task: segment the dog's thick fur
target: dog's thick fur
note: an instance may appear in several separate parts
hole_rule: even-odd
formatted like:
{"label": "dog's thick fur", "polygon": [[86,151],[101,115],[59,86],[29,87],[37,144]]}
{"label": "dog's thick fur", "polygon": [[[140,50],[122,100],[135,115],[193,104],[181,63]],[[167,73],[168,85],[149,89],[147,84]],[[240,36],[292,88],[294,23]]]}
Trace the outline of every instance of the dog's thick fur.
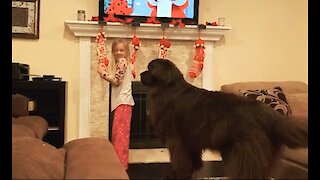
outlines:
{"label": "dog's thick fur", "polygon": [[308,136],[307,123],[296,121],[282,115],[263,103],[241,96],[225,93],[218,91],[210,91],[198,88],[186,82],[178,68],[170,60],[160,59],[154,59],[148,65],[148,70],[140,74],[142,84],[149,88],[150,101],[150,114],[151,122],[160,137],[165,143],[169,151],[172,168],[172,172],[167,177],[175,179],[190,179],[194,170],[199,170],[202,166],[202,154],[203,150],[208,149],[220,152],[224,165],[226,177],[240,179],[240,178],[255,179],[268,178],[282,146],[285,145],[291,148],[308,147]]}

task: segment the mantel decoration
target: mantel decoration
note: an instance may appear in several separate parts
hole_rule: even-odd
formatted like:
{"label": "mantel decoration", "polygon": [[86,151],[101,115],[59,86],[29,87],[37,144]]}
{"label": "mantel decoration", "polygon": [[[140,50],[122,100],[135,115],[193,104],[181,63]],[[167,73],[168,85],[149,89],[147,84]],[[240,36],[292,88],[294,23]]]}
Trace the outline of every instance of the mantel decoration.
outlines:
{"label": "mantel decoration", "polygon": [[12,0],[12,37],[22,38],[33,39],[39,39],[39,16],[40,4],[40,0]]}
{"label": "mantel decoration", "polygon": [[[198,31],[197,38],[194,45],[195,49],[195,53],[193,59],[192,64],[188,71],[188,74],[190,78],[197,78],[202,71],[203,69],[203,65],[205,57],[205,51],[204,53],[205,45],[205,41],[200,37],[201,35],[201,31],[202,29],[206,29],[206,25],[202,24],[198,24]],[[99,62],[105,64],[105,67],[107,67],[109,62],[107,57],[106,50],[106,36],[104,31],[103,33],[103,29],[104,23],[99,22],[100,26],[100,29],[98,34],[96,37],[97,46],[96,49],[98,54],[99,60]],[[170,40],[165,37],[165,32],[167,27],[168,28],[169,27],[169,23],[161,23],[162,31],[162,37],[158,45],[160,47],[159,51],[158,58],[162,59],[166,59],[168,49],[170,48],[171,44]],[[133,52],[131,58],[131,62],[130,66],[134,64],[136,60],[136,54],[139,49],[141,45],[139,38],[137,37],[136,30],[136,26],[140,26],[140,23],[132,23],[132,27],[133,35],[132,39],[131,44],[133,47]],[[134,79],[136,76],[135,71],[133,71],[133,75]]]}
{"label": "mantel decoration", "polygon": [[159,51],[159,55],[158,57],[162,59],[165,59],[167,55],[167,52],[171,45],[171,42],[167,39],[165,37],[165,29],[162,29],[163,35],[162,34],[162,39],[160,39],[159,45],[160,49]]}

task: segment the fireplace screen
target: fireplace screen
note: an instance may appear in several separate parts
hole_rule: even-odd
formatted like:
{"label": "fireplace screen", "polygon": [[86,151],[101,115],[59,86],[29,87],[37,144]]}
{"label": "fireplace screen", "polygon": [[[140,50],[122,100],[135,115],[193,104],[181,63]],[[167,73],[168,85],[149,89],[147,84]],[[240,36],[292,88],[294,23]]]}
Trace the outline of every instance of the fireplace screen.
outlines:
{"label": "fireplace screen", "polygon": [[[132,84],[133,97],[135,102],[132,113],[131,125],[130,134],[130,149],[151,148],[161,148],[165,146],[163,144],[155,134],[153,128],[150,124],[149,116],[148,114],[149,108],[148,110],[149,105],[148,100],[149,99],[148,95],[148,91],[146,87],[142,85],[140,81],[134,81]],[[113,113],[109,110],[109,137],[111,141],[112,135]],[[110,87],[110,96],[111,98],[111,85]],[[109,99],[109,104],[111,104],[111,99]]]}

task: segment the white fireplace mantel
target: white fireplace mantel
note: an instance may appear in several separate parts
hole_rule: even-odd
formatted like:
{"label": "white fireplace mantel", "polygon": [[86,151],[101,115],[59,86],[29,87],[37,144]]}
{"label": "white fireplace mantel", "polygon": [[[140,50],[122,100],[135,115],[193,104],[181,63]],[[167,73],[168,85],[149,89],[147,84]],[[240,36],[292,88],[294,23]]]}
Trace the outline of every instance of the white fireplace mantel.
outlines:
{"label": "white fireplace mantel", "polygon": [[[108,22],[105,26],[100,26],[97,21],[65,21],[65,25],[73,32],[75,36],[84,37],[96,37],[101,27],[108,37],[131,38],[132,36],[132,27],[131,25],[112,22]],[[186,27],[175,27],[171,25],[167,28],[163,28],[165,29],[165,38],[172,40],[194,40],[198,38],[198,25],[186,25]],[[140,26],[137,26],[136,29],[137,36],[142,39],[162,39],[162,33],[160,30],[164,29],[158,24],[147,24],[141,23]],[[208,41],[218,41],[224,36],[225,32],[231,29],[231,27],[221,26],[207,26],[206,29],[201,29],[201,39]]]}
{"label": "white fireplace mantel", "polygon": [[[95,38],[100,30],[102,28],[108,37],[125,38],[132,38],[133,34],[133,27],[130,25],[118,23],[113,23],[109,22],[103,26],[99,25],[97,21],[76,21],[66,20],[64,23],[73,33],[77,37],[79,37],[79,79],[81,79],[79,82],[79,138],[86,137],[90,137],[90,72],[91,50],[91,38]],[[162,30],[164,30],[165,37],[170,40],[181,40],[192,41],[198,39],[200,30],[200,36],[205,42],[205,46],[206,46],[203,72],[202,87],[208,90],[213,90],[213,43],[220,40],[231,27],[223,26],[207,26],[206,29],[199,29],[197,25],[186,25],[186,27],[175,27],[171,25],[167,28],[163,28],[158,24],[145,24],[143,23],[139,26],[135,27],[136,33],[139,39],[161,39],[163,35]]]}

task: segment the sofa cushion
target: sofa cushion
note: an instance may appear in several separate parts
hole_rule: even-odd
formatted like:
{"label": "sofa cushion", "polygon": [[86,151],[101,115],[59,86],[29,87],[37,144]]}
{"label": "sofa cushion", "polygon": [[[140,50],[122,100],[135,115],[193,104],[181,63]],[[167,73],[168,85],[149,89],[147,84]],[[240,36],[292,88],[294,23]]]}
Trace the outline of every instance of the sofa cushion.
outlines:
{"label": "sofa cushion", "polygon": [[65,149],[58,149],[53,146],[38,139],[29,137],[13,137],[12,140],[12,178],[15,179],[64,179],[64,171]]}
{"label": "sofa cushion", "polygon": [[285,147],[282,152],[282,154],[283,158],[284,158],[291,161],[302,165],[307,168],[308,166],[308,148],[291,149],[287,147]]}
{"label": "sofa cushion", "polygon": [[23,116],[16,118],[12,118],[12,124],[18,124],[26,126],[33,130],[36,136],[36,138],[41,139],[45,136],[48,131],[48,123],[45,119],[40,116],[34,116],[28,115],[30,116]]}
{"label": "sofa cushion", "polygon": [[129,179],[129,178],[124,168],[121,164],[110,141],[103,137],[90,137],[88,138],[83,138],[74,140],[67,143],[62,147],[67,150],[66,161],[66,174],[65,179]]}
{"label": "sofa cushion", "polygon": [[33,130],[26,126],[18,124],[12,124],[12,137],[26,136],[35,138],[36,136]]}
{"label": "sofa cushion", "polygon": [[286,116],[291,114],[291,110],[289,105],[287,102],[286,97],[281,88],[282,87],[273,87],[275,88],[266,89],[246,90],[247,89],[241,90],[238,91],[242,94],[240,95],[242,95],[249,98],[255,99],[264,103],[271,107],[276,111]]}

